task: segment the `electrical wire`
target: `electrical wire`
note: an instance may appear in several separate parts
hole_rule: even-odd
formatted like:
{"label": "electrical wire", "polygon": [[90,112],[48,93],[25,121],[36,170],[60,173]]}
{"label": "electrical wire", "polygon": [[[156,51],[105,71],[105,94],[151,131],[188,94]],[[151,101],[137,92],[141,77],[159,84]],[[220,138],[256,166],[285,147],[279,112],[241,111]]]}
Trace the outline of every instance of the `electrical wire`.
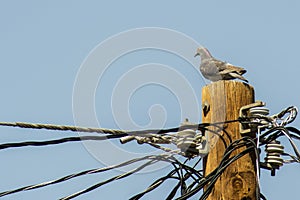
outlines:
{"label": "electrical wire", "polygon": [[83,190],[77,192],[65,197],[64,197],[59,200],[67,200],[72,199],[76,197],[86,193],[94,190],[106,184],[116,180],[122,179],[131,175],[142,170],[143,169],[160,161],[170,162],[172,163],[175,161],[170,161],[169,158],[173,158],[173,156],[171,155],[162,155],[158,156],[154,156],[147,159],[151,159],[151,160],[145,163],[134,169],[129,171],[106,180],[98,183],[87,188]]}
{"label": "electrical wire", "polygon": [[55,130],[64,131],[83,132],[97,133],[114,134],[122,134],[126,133],[126,131],[120,130],[111,129],[97,128],[93,128],[74,126],[63,125],[45,124],[32,123],[22,122],[0,122],[0,126],[6,126],[23,128],[36,129],[40,129]]}
{"label": "electrical wire", "polygon": [[60,144],[69,142],[86,141],[90,140],[93,141],[99,141],[118,138],[128,135],[126,134],[121,134],[119,135],[115,135],[97,136],[89,136],[73,137],[69,137],[51,140],[41,141],[28,141],[22,142],[8,143],[0,144],[0,150],[2,150],[10,148],[14,148],[32,146],[44,146]]}
{"label": "electrical wire", "polygon": [[[0,193],[0,197],[19,192],[36,189],[63,182],[81,176],[103,172],[133,164],[139,162],[145,162],[134,169],[95,184],[82,190],[62,198],[62,200],[72,199],[76,197],[92,191],[111,182],[125,178],[141,170],[158,162],[167,162],[172,164],[174,168],[166,175],[157,179],[143,191],[131,197],[131,200],[136,200],[142,198],[143,196],[156,189],[168,180],[177,180],[177,182],[168,195],[166,199],[174,199],[179,190],[182,195],[176,199],[181,200],[192,197],[205,187],[206,188],[199,200],[205,200],[212,191],[217,181],[227,168],[234,162],[238,160],[247,154],[254,153],[256,158],[259,160],[258,145],[265,145],[278,138],[284,136],[288,139],[296,155],[295,156],[288,153],[281,154],[290,158],[289,160],[285,160],[284,163],[291,163],[296,162],[300,163],[300,153],[293,139],[300,140],[300,131],[293,127],[275,126],[260,134],[255,138],[245,136],[237,140],[233,141],[228,132],[221,126],[224,124],[237,122],[250,124],[254,122],[245,118],[238,118],[240,119],[222,122],[212,123],[205,123],[193,125],[186,125],[179,127],[164,129],[158,129],[131,131],[116,130],[112,129],[90,128],[71,126],[63,126],[47,124],[35,124],[20,122],[12,123],[4,122],[0,122],[0,126],[10,126],[24,128],[59,130],[63,131],[67,130],[71,131],[103,133],[108,135],[102,136],[94,136],[68,137],[51,140],[41,141],[29,141],[0,144],[0,150],[30,146],[45,146],[86,140],[97,141],[119,138],[126,136],[141,136],[154,133],[163,135],[180,131],[187,129],[199,130],[204,133],[205,131],[218,136],[224,144],[225,151],[219,165],[212,171],[204,177],[201,170],[195,170],[201,158],[192,166],[186,164],[187,160],[182,163],[173,156],[174,154],[185,155],[177,149],[173,150],[151,142],[145,143],[166,152],[166,154],[158,155],[152,155],[134,159],[112,166],[87,170],[81,172],[68,175],[54,180],[6,191]],[[264,200],[266,199],[259,191],[259,185],[258,185],[256,194],[260,195],[260,198]],[[242,149],[238,154],[232,155],[236,151]],[[282,122],[281,124],[288,124]],[[220,134],[222,131],[224,135]]]}
{"label": "electrical wire", "polygon": [[[66,181],[73,178],[85,175],[103,172],[113,169],[131,164],[137,162],[148,159],[155,159],[149,161],[145,164],[135,169],[130,172],[122,174],[107,180],[94,185],[84,190],[80,191],[68,196],[62,199],[70,199],[85,193],[93,190],[103,185],[112,181],[124,178],[156,162],[158,162],[157,157],[145,157],[140,159],[134,159],[117,165],[104,168],[100,168],[89,170],[84,171],[66,176],[55,180],[45,182],[39,184],[31,185],[0,193],[0,197],[19,192],[29,190],[31,190]],[[116,132],[112,135],[100,136],[93,136],[71,137],[57,139],[53,140],[43,141],[31,141],[12,143],[0,144],[0,150],[11,148],[30,146],[43,146],[50,145],[86,140],[102,140],[118,138],[132,134],[144,134],[151,133],[156,131],[160,134],[168,133],[174,131],[178,131],[180,128],[170,128],[172,129],[154,130],[133,131],[123,132],[124,131]],[[194,181],[194,184],[199,183],[199,180],[203,179],[203,176],[197,171],[190,167],[181,164],[179,168],[176,168],[178,174],[177,178],[180,180],[179,185],[181,189],[182,194],[187,191],[187,187],[184,181],[191,177]],[[36,128],[40,129],[44,128],[54,130],[68,130],[88,132],[92,131],[94,132],[98,131],[97,129],[85,128],[65,126],[47,125],[36,124],[20,123],[8,124],[0,123],[0,125],[18,126],[24,128]],[[225,139],[215,131],[204,128],[210,126],[214,126],[217,128],[222,129],[217,125],[225,123],[216,123],[212,124],[208,123],[202,124],[197,124],[198,128],[212,132],[222,138],[225,146],[226,144]],[[149,187],[146,191],[146,193],[150,191],[158,186],[160,181],[165,180],[162,178]],[[181,130],[185,128],[192,128],[196,126],[187,126],[185,127],[180,127]],[[106,129],[105,130],[101,129],[102,132],[107,133],[113,133]],[[155,147],[161,149],[163,148],[155,144],[149,144]],[[173,153],[170,149],[163,149],[164,150]],[[226,123],[236,122],[236,120],[233,121],[225,122]],[[173,193],[177,191],[176,186]],[[192,188],[191,184],[188,188]],[[168,197],[172,197],[172,191],[170,196]],[[184,176],[182,170],[184,170]],[[166,179],[171,177],[165,177]],[[195,175],[197,177],[192,177]]]}
{"label": "electrical wire", "polygon": [[[146,189],[142,192],[137,194],[129,199],[134,200],[135,200],[139,199],[151,191],[152,191],[158,187],[167,180],[169,179],[173,179],[178,180],[177,184],[170,193],[168,197],[165,199],[173,199],[176,193],[179,188],[186,188],[186,186],[185,182],[188,178],[192,177],[196,182],[202,178],[203,178],[202,174],[199,173],[199,171],[195,170],[195,168],[199,162],[200,162],[201,158],[193,165],[195,166],[189,167],[189,166],[185,164],[188,159],[183,163],[180,163],[179,161],[172,163],[174,169],[167,174],[167,175],[160,178],[155,181]],[[197,178],[194,178],[193,175],[197,176]],[[184,170],[185,174],[183,175],[182,171],[183,172]],[[177,176],[173,175],[177,174]]]}
{"label": "electrical wire", "polygon": [[[263,141],[262,144],[267,144],[273,140],[274,140],[284,135],[287,138],[291,145],[297,157],[300,159],[300,153],[298,149],[296,144],[294,142],[290,133],[289,134],[289,130],[284,127],[275,127],[273,128],[261,135]],[[297,129],[293,128],[294,129],[288,128],[293,131],[297,134],[300,133],[300,131],[297,131]]]}
{"label": "electrical wire", "polygon": [[106,180],[102,182],[98,183],[83,190],[77,192],[65,197],[59,199],[62,200],[67,200],[72,199],[76,197],[86,193],[94,190],[106,184],[116,180],[122,179],[131,175],[139,171],[140,171],[146,167],[153,164],[157,162],[158,161],[152,160],[130,171],[114,177]]}
{"label": "electrical wire", "polygon": [[[258,152],[256,152],[255,143],[250,137],[244,137],[240,139],[235,141],[229,145],[224,154],[219,166],[204,178],[201,181],[196,187],[180,197],[176,199],[179,200],[183,200],[188,198],[194,195],[199,192],[199,190],[203,189],[204,186],[206,186],[206,189],[200,198],[201,199],[206,199],[211,192],[214,185],[216,181],[230,164],[239,159],[243,156],[254,151],[258,154]],[[230,158],[230,154],[234,151],[245,146],[249,146],[244,150],[238,154]]]}
{"label": "electrical wire", "polygon": [[36,123],[18,122],[0,122],[0,126],[18,127],[21,128],[37,129],[56,130],[63,131],[84,132],[94,133],[111,134],[115,135],[118,134],[122,134],[126,133],[129,135],[136,135],[152,133],[161,134],[172,132],[177,132],[183,129],[191,129],[204,130],[202,129],[208,126],[215,126],[228,123],[238,122],[241,120],[237,119],[239,120],[231,120],[223,122],[209,123],[201,123],[193,125],[186,125],[178,127],[165,129],[161,129],[139,130],[132,131],[122,130],[111,129],[101,128],[86,127],[74,126],[65,125],[43,124]]}
{"label": "electrical wire", "polygon": [[181,180],[181,178],[179,177],[173,176],[177,171],[178,173],[178,168],[176,168],[174,169],[167,174],[167,175],[160,178],[156,180],[146,189],[144,191],[137,194],[130,198],[130,200],[135,200],[139,199],[145,195],[146,194],[152,191],[157,188],[163,183],[167,180],[170,179],[174,179]]}
{"label": "electrical wire", "polygon": [[[179,127],[166,129],[158,129],[135,131],[126,131],[110,129],[95,128],[91,128],[74,126],[58,125],[48,124],[40,124],[20,122],[0,122],[0,126],[8,126],[24,128],[39,129],[44,129],[66,131],[89,132],[103,133],[112,135],[102,136],[104,137],[98,136],[92,136],[70,137],[52,140],[40,141],[31,141],[19,142],[0,144],[0,150],[11,148],[23,147],[30,146],[43,146],[59,144],[63,143],[80,141],[89,140],[103,140],[110,139],[119,138],[130,135],[137,135],[141,136],[147,134],[156,132],[158,134],[163,134],[172,132],[176,132],[183,129],[188,129],[197,127],[200,131],[207,131],[212,133],[218,136],[222,141],[226,149],[227,145],[226,142],[222,135],[215,131],[211,129],[205,128],[211,126],[212,126],[217,128],[225,133],[231,142],[231,139],[229,135],[224,129],[218,126],[227,123],[232,123],[240,120],[229,120],[231,121],[212,123],[205,123],[193,125],[187,125]],[[167,152],[172,150],[158,145],[153,144],[153,146]]]}
{"label": "electrical wire", "polygon": [[171,155],[160,155],[156,156],[150,155],[151,156],[147,156],[130,160],[122,163],[120,164],[110,166],[102,168],[98,168],[87,170],[62,177],[54,180],[41,183],[18,188],[17,189],[5,191],[0,193],[0,197],[5,196],[11,194],[17,193],[23,191],[31,190],[44,187],[50,185],[51,185],[59,183],[78,177],[91,174],[99,173],[103,172],[122,167],[138,162],[146,160],[153,160],[158,159],[163,156],[168,156],[169,160],[173,158],[169,156]]}

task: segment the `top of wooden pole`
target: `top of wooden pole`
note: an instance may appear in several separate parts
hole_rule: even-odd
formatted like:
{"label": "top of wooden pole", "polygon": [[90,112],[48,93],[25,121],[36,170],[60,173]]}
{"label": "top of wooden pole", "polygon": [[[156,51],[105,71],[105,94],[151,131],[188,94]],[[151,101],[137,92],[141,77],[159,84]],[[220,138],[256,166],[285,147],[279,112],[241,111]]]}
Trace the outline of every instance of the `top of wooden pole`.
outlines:
{"label": "top of wooden pole", "polygon": [[[214,82],[202,88],[202,107],[203,105],[202,119],[203,123],[207,122],[212,123],[238,119],[239,115],[239,111],[241,107],[254,102],[254,91],[253,87],[245,83],[236,81],[223,81]],[[217,181],[213,190],[207,200],[235,200],[248,199],[255,200],[257,196],[257,186],[254,153],[251,155],[247,154],[240,159],[234,162],[228,167]],[[218,140],[218,136],[210,133],[210,143],[211,149],[204,162],[205,176],[211,172],[220,164],[225,148],[221,140]],[[233,141],[242,137],[239,132],[239,122],[235,122],[233,123],[225,124],[223,125],[225,129],[230,135]],[[241,151],[234,151],[232,156],[237,154]],[[225,139],[228,145],[230,140],[224,136]],[[223,136],[225,132],[218,132]]]}

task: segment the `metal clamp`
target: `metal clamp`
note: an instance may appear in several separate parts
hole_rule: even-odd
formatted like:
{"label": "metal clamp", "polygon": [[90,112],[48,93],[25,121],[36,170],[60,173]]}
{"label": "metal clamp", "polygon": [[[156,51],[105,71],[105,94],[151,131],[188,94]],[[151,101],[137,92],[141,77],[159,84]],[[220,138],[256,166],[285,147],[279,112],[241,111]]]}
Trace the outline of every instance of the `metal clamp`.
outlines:
{"label": "metal clamp", "polygon": [[264,119],[266,120],[262,119],[269,114],[269,109],[265,108],[264,109],[265,103],[261,101],[255,101],[257,102],[241,107],[240,110],[239,114],[240,118],[247,119],[251,120],[251,123],[240,123],[240,131],[241,135],[253,133],[253,132],[257,131],[257,127],[260,126],[266,126],[269,124],[268,120]]}
{"label": "metal clamp", "polygon": [[[190,123],[187,118],[181,125],[181,126],[176,134],[167,134],[163,135],[155,134],[131,135],[125,136],[120,139],[120,143],[124,144],[133,140],[136,140],[138,144],[142,144],[146,143],[153,144],[175,144],[178,149],[180,149],[181,153],[186,157],[191,158],[198,156],[202,156],[207,155],[209,151],[208,138],[208,134],[204,135],[201,131],[197,130],[197,124]],[[193,128],[187,128],[191,126]]]}
{"label": "metal clamp", "polygon": [[136,140],[138,144],[150,143],[163,144],[170,144],[172,139],[172,137],[167,135],[163,136],[156,134],[148,134],[141,136],[137,136],[133,135],[125,136],[121,138],[120,139],[121,144],[124,144],[133,140]]}

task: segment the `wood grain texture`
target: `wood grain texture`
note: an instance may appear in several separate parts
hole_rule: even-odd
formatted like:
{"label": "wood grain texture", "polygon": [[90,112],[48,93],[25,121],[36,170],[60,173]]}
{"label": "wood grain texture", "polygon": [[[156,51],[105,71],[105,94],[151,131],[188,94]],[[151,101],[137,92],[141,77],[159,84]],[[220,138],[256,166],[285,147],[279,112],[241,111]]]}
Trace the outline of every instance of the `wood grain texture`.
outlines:
{"label": "wood grain texture", "polygon": [[[239,109],[243,106],[254,102],[254,91],[253,87],[241,82],[233,81],[220,81],[214,82],[202,88],[202,105],[206,105],[206,109],[209,112],[202,112],[202,121],[211,123],[224,121],[238,119],[239,115]],[[209,197],[206,199],[211,200],[256,200],[256,183],[255,154],[250,155],[248,154],[231,164],[225,171],[217,181],[213,190]],[[204,165],[205,175],[209,174],[212,171],[218,166],[225,150],[225,148],[221,140],[215,135],[210,133],[210,140],[211,149],[209,154],[204,160]],[[239,122],[234,123],[226,124],[222,125],[230,135],[233,141],[242,137],[239,132]],[[225,137],[228,144],[229,144],[228,137],[224,136],[224,132],[218,132]],[[238,154],[242,149],[238,151],[234,151],[232,155]]]}

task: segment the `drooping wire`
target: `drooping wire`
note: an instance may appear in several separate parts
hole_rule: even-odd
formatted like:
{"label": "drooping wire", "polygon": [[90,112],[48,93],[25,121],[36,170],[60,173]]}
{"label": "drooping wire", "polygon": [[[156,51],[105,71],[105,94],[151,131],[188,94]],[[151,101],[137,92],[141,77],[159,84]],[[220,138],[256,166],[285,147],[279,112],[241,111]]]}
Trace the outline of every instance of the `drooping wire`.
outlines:
{"label": "drooping wire", "polygon": [[[10,143],[0,144],[0,150],[11,148],[23,147],[28,146],[43,146],[59,144],[63,143],[80,141],[89,140],[102,140],[118,138],[129,135],[138,135],[140,136],[151,133],[163,134],[191,128],[198,128],[198,130],[211,132],[213,134],[217,135],[222,141],[226,149],[227,145],[226,142],[222,135],[217,132],[206,127],[212,126],[217,128],[225,133],[231,143],[231,139],[228,133],[224,129],[219,126],[220,124],[237,122],[239,120],[231,120],[231,121],[212,123],[205,123],[193,125],[187,125],[179,127],[166,129],[158,129],[135,131],[127,131],[111,129],[96,128],[92,128],[73,126],[60,125],[46,124],[39,124],[20,122],[0,122],[0,126],[8,126],[24,128],[39,129],[44,129],[66,131],[89,132],[111,134],[104,136],[90,136],[72,137],[68,137],[59,139],[42,141],[34,141],[16,142]],[[171,150],[154,144],[153,144],[156,148],[160,148],[167,152]]]}
{"label": "drooping wire", "polygon": [[[244,122],[240,119],[224,122],[212,123],[205,123],[194,125],[188,125],[175,128],[165,129],[159,129],[135,131],[127,131],[104,129],[99,130],[86,128],[78,129],[77,126],[75,131],[104,133],[109,135],[103,136],[93,136],[71,137],[45,141],[31,141],[15,143],[0,144],[0,150],[4,149],[29,146],[41,146],[59,144],[69,142],[74,142],[84,140],[102,140],[118,138],[130,135],[143,135],[151,133],[162,134],[174,132],[185,129],[198,128],[196,130],[207,131],[218,136],[223,142],[226,149],[220,164],[210,173],[204,177],[201,173],[201,170],[194,169],[200,160],[194,166],[190,167],[184,163],[181,163],[171,156],[173,154],[180,154],[180,152],[169,149],[156,144],[147,143],[154,147],[169,152],[168,156],[148,156],[141,158],[132,160],[116,165],[104,168],[99,168],[85,171],[73,174],[54,180],[34,185],[31,185],[13,190],[7,191],[0,193],[0,197],[18,192],[35,189],[62,182],[77,177],[106,171],[142,161],[147,161],[147,162],[128,172],[113,177],[70,195],[61,199],[70,199],[91,191],[113,181],[125,178],[151,165],[161,161],[171,163],[175,168],[166,175],[159,178],[151,184],[143,191],[132,197],[131,199],[139,199],[148,193],[154,190],[168,180],[172,179],[178,181],[166,199],[174,199],[178,191],[181,191],[181,197],[176,198],[182,200],[193,196],[205,187],[206,188],[199,200],[202,200],[208,197],[218,179],[223,173],[228,166],[245,155],[254,151],[257,159],[259,156],[255,140],[261,145],[267,144],[271,141],[280,137],[284,136],[289,140],[291,145],[295,152],[296,156],[285,153],[283,155],[288,156],[292,159],[285,162],[300,162],[300,154],[293,139],[300,140],[300,131],[293,127],[274,127],[259,135],[258,138],[243,137],[233,142],[228,132],[219,125],[236,122],[247,123],[251,123],[251,121]],[[0,123],[0,125],[16,126],[24,128],[39,128],[52,127],[52,130],[69,130],[70,126],[64,126],[59,128],[55,125],[44,126],[40,125],[35,126],[24,123],[20,123],[10,124]],[[243,151],[233,156],[230,155],[236,150],[246,147]],[[224,132],[229,141],[228,145],[223,135],[219,134],[220,130]],[[266,199],[261,193],[260,198]],[[214,127],[218,130],[211,129],[208,127]],[[189,179],[191,182],[187,183]]]}
{"label": "drooping wire", "polygon": [[[185,194],[178,198],[176,199],[179,200],[183,200],[189,198],[194,195],[206,186],[206,189],[200,198],[201,200],[206,199],[211,192],[214,185],[217,180],[228,166],[235,161],[239,159],[243,156],[249,153],[255,151],[257,155],[258,153],[255,147],[255,143],[252,138],[246,137],[244,137],[240,139],[235,141],[229,145],[224,154],[219,166],[209,174],[203,179],[201,179],[200,183],[193,189],[189,191]],[[238,154],[232,157],[230,157],[231,153],[237,149],[241,148],[247,146],[249,146],[247,148]],[[252,145],[250,146],[247,145]]]}
{"label": "drooping wire", "polygon": [[[152,191],[158,187],[164,182],[169,179],[173,179],[178,180],[177,184],[172,190],[166,199],[173,199],[175,195],[179,188],[181,188],[183,193],[182,193],[183,195],[186,191],[186,183],[185,183],[187,179],[192,177],[193,175],[197,177],[196,179],[192,178],[197,181],[203,178],[203,176],[198,172],[200,171],[195,170],[194,167],[190,167],[186,165],[185,164],[185,163],[176,162],[171,164],[174,166],[174,169],[165,176],[162,177],[153,182],[148,188],[141,192],[130,198],[131,200],[135,200],[139,199],[145,195],[146,194]],[[182,171],[186,172],[183,176]],[[177,174],[177,176],[174,175]]]}
{"label": "drooping wire", "polygon": [[[174,163],[174,159],[172,162],[169,158],[175,158],[171,155],[159,155],[161,156],[156,156],[149,161],[145,163],[134,169],[119,175],[106,180],[89,187],[83,190],[77,192],[65,197],[64,197],[59,200],[67,200],[72,199],[78,196],[86,193],[96,189],[110,182],[117,180],[122,179],[144,169],[144,168],[154,164],[160,161],[170,162],[170,163]],[[175,161],[176,162],[177,162],[176,158]]]}
{"label": "drooping wire", "polygon": [[157,160],[162,160],[161,157],[165,157],[169,158],[164,160],[169,160],[171,163],[172,156],[170,155],[160,155],[156,156],[150,155],[151,156],[147,156],[130,160],[122,163],[120,164],[110,166],[102,168],[97,168],[89,170],[81,171],[83,172],[76,173],[59,178],[54,180],[41,183],[32,185],[30,185],[12,190],[6,191],[0,193],[0,197],[16,193],[23,191],[31,190],[44,187],[46,186],[55,184],[63,182],[74,178],[91,174],[99,173],[126,166],[135,163],[146,160],[152,160],[150,161]]}
{"label": "drooping wire", "polygon": [[67,200],[72,199],[76,197],[94,190],[106,184],[116,180],[122,179],[131,175],[139,171],[140,171],[146,167],[153,164],[157,162],[158,161],[151,160],[140,166],[134,169],[117,176],[113,177],[109,179],[96,184],[85,189],[77,192],[68,196],[62,198],[59,200]]}
{"label": "drooping wire", "polygon": [[60,144],[69,142],[86,141],[90,140],[94,141],[98,141],[112,139],[119,138],[123,136],[125,136],[128,134],[121,134],[119,135],[115,135],[97,136],[89,136],[73,137],[69,137],[51,140],[41,141],[30,141],[20,142],[8,143],[0,144],[0,150],[4,150],[4,149],[21,147],[34,146],[43,146]]}
{"label": "drooping wire", "polygon": [[[215,172],[212,174],[214,174],[211,178],[210,182],[200,199],[201,200],[202,200],[206,199],[211,192],[213,188],[215,183],[228,166],[232,165],[231,164],[245,155],[254,151],[256,155],[258,154],[257,150],[255,147],[256,145],[254,141],[249,137],[242,137],[242,138],[235,141],[226,149],[222,159],[219,166],[217,167]],[[238,154],[232,157],[230,157],[231,153],[238,149],[245,147],[246,145],[247,147],[247,148]]]}
{"label": "drooping wire", "polygon": [[[50,145],[59,144],[67,142],[72,142],[84,140],[101,140],[112,139],[121,137],[132,134],[144,134],[151,133],[155,131],[161,134],[170,132],[171,131],[177,131],[180,129],[188,128],[192,128],[196,126],[190,126],[167,129],[159,130],[129,131],[128,132],[111,130],[109,129],[101,129],[85,128],[68,126],[46,125],[37,124],[21,123],[0,123],[0,125],[16,126],[24,128],[36,128],[40,129],[44,128],[54,130],[70,130],[74,131],[91,132],[89,131],[100,133],[112,134],[114,135],[98,136],[93,136],[71,137],[52,140],[44,141],[31,141],[15,143],[8,143],[0,145],[0,149],[4,149],[20,147],[31,146],[43,146]],[[23,187],[13,190],[2,192],[0,193],[0,197],[6,195],[28,190],[31,190],[62,182],[77,177],[89,174],[98,173],[112,169],[131,164],[135,162],[152,158],[150,157],[146,157],[141,159],[134,159],[123,163],[119,165],[112,166],[105,168],[95,169],[89,170],[74,174],[63,177],[52,181],[48,181],[43,183]],[[186,174],[184,175],[177,175],[181,183],[181,189],[184,184],[184,180],[190,177],[194,179],[194,183],[198,183],[202,176],[199,172],[191,168],[184,165],[180,165],[179,169],[184,169]],[[90,191],[107,183],[107,182],[102,182],[82,191],[80,191],[69,196],[66,199],[74,197]],[[222,139],[222,136],[213,131],[205,128],[209,126],[214,126],[220,129],[217,124],[225,124],[223,122],[211,124],[207,123],[195,125],[202,130],[207,130],[212,132],[216,134]],[[130,173],[111,178],[108,182],[115,180],[126,177],[132,173]],[[131,172],[134,173],[140,170],[147,165],[143,165],[138,168]],[[237,120],[225,122],[226,123],[236,122]],[[223,138],[224,145],[227,144]],[[150,145],[157,147],[154,143]],[[198,178],[193,178],[195,174]],[[149,166],[152,162],[148,161]],[[182,193],[183,193],[187,190],[183,190]]]}
{"label": "drooping wire", "polygon": [[176,179],[180,180],[182,178],[174,176],[173,176],[178,170],[178,168],[176,168],[174,169],[167,174],[167,175],[160,178],[154,181],[148,188],[141,192],[130,198],[129,200],[135,200],[139,199],[145,195],[146,194],[152,191],[157,188],[163,183],[167,180],[170,179]]}

